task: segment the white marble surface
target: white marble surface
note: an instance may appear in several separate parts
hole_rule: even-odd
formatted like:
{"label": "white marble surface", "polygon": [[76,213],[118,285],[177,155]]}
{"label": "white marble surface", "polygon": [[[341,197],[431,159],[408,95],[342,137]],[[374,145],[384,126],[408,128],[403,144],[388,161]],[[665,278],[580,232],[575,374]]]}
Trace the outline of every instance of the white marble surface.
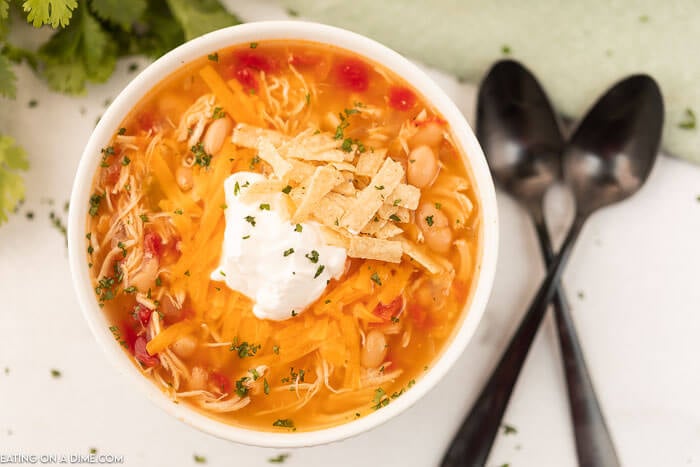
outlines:
{"label": "white marble surface", "polygon": [[[97,346],[83,320],[71,287],[64,240],[48,219],[52,209],[61,219],[80,153],[104,105],[132,78],[125,60],[108,84],[90,89],[87,97],[76,99],[50,93],[26,70],[20,70],[22,86],[16,102],[1,102],[0,131],[12,133],[28,149],[32,166],[27,176],[27,201],[9,223],[0,227],[0,453],[87,453],[92,446],[101,452],[123,455],[128,466],[194,466],[193,454],[205,456],[210,466],[263,466],[280,451],[242,446],[212,438],[168,417],[122,381]],[[697,465],[700,461],[700,373],[697,358],[700,353],[700,292],[698,268],[700,259],[700,167],[662,156],[643,190],[632,200],[598,213],[589,221],[574,252],[565,280],[589,365],[624,465],[638,467]],[[508,339],[543,274],[533,230],[526,216],[509,197],[499,193],[502,227],[498,271],[490,306],[471,345],[448,376],[435,390],[406,413],[372,432],[332,445],[293,451],[284,465],[312,467],[331,466],[437,466],[444,449]],[[547,320],[532,350],[504,420],[517,428],[517,433],[498,438],[488,466],[576,466],[562,373],[551,318]],[[471,118],[474,90],[434,71],[430,72]],[[560,237],[572,212],[561,189],[550,196],[553,231]],[[283,16],[282,11],[242,3],[239,12],[247,20]],[[61,378],[52,378],[51,369],[61,370]],[[28,108],[28,100],[37,99],[38,107]],[[28,210],[35,214],[31,221],[25,217]]]}

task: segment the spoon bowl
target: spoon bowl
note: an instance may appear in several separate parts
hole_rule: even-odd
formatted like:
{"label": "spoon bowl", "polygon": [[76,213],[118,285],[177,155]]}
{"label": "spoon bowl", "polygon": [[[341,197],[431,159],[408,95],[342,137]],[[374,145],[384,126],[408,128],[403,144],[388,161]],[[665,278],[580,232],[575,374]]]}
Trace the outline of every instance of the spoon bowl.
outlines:
{"label": "spoon bowl", "polygon": [[634,75],[617,83],[593,105],[590,111],[577,127],[565,149],[563,170],[565,179],[575,195],[579,215],[586,215],[604,206],[621,201],[635,193],[644,183],[651,171],[659,149],[664,112],[662,95],[656,82],[648,75]]}
{"label": "spoon bowl", "polygon": [[495,64],[484,79],[479,91],[477,110],[477,136],[485,149],[488,163],[495,180],[502,188],[533,209],[540,209],[545,192],[560,176],[560,156],[565,144],[556,115],[543,89],[533,75],[521,64],[512,60],[502,60]]}

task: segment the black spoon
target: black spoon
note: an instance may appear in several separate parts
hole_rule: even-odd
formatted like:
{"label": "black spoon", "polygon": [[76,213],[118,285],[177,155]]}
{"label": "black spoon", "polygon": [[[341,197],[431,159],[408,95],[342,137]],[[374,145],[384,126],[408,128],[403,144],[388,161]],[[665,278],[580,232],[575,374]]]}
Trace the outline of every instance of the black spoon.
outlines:
{"label": "black spoon", "polygon": [[577,128],[565,148],[563,170],[565,179],[573,191],[576,199],[576,216],[558,255],[551,262],[545,279],[500,360],[452,442],[441,464],[443,467],[484,465],[519,373],[549,303],[553,297],[574,244],[587,218],[599,208],[618,202],[634,194],[646,180],[657,157],[663,123],[663,100],[658,86],[653,79],[645,75],[635,75],[616,84],[594,105]]}
{"label": "black spoon", "polygon": [[[526,207],[535,225],[541,251],[547,265],[551,262],[553,255],[551,243],[543,214],[543,204],[545,193],[557,180],[561,171],[560,159],[564,146],[564,139],[554,111],[544,91],[532,74],[517,61],[503,60],[494,65],[482,82],[478,98],[476,130],[496,182]],[[553,302],[559,340],[563,360],[579,465],[586,467],[615,467],[620,465],[590,378],[564,292],[560,287],[555,294]],[[494,418],[489,429],[496,431],[500,424]],[[484,444],[479,447],[488,453],[491,446]],[[513,389],[500,386],[496,390],[509,392]]]}

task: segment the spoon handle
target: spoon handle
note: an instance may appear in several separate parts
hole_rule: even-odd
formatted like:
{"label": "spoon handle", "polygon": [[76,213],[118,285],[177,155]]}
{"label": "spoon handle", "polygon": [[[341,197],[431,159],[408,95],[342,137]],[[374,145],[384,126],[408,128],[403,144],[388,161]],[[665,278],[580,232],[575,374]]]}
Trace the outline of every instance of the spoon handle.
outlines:
{"label": "spoon handle", "polygon": [[472,467],[483,466],[486,462],[517,379],[548,305],[553,296],[573,247],[586,218],[577,216],[563,244],[559,254],[550,265],[545,279],[497,365],[474,404],[470,412],[452,441],[441,463],[441,467]]}
{"label": "spoon handle", "polygon": [[[566,379],[570,411],[573,423],[579,467],[619,467],[619,461],[590,377],[571,314],[569,304],[560,283],[552,301],[554,308],[558,335]],[[550,264],[554,256],[550,239],[544,219],[536,220],[536,229],[541,250],[546,264]]]}

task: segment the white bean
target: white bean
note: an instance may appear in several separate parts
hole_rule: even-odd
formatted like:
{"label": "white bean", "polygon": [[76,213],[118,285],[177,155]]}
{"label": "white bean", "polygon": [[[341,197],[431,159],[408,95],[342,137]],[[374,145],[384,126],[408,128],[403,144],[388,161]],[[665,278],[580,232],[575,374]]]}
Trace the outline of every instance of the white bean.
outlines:
{"label": "white bean", "polygon": [[180,357],[185,358],[192,356],[196,350],[197,342],[195,337],[191,335],[187,335],[180,338],[173,343],[171,347],[174,353]]}
{"label": "white bean", "polygon": [[416,147],[421,145],[425,145],[433,147],[437,146],[443,140],[443,127],[439,124],[432,121],[421,126],[413,137],[409,141],[410,147]]}
{"label": "white bean", "polygon": [[131,284],[141,291],[145,291],[152,287],[155,281],[159,266],[159,259],[145,255],[140,269],[134,275],[131,279]]}
{"label": "white bean", "polygon": [[417,211],[417,217],[418,225],[424,235],[425,241],[429,248],[439,253],[446,253],[450,248],[452,243],[453,237],[452,231],[449,227],[449,221],[447,217],[441,210],[437,209],[434,203],[429,203],[425,202],[420,205]]}
{"label": "white bean", "polygon": [[439,167],[437,159],[434,152],[429,146],[422,145],[412,149],[408,156],[407,173],[407,182],[419,188],[423,188],[429,186],[434,180],[438,172]]}
{"label": "white bean", "polygon": [[386,338],[382,332],[375,329],[370,331],[366,336],[364,345],[361,352],[361,363],[364,368],[377,368],[384,360],[387,353],[387,345]]}
{"label": "white bean", "polygon": [[193,184],[192,170],[190,167],[180,166],[176,170],[176,181],[179,187],[184,191],[188,191],[192,188]]}
{"label": "white bean", "polygon": [[202,142],[204,151],[209,154],[215,155],[222,147],[226,137],[231,133],[233,123],[229,118],[226,117],[215,120],[209,125]]}

